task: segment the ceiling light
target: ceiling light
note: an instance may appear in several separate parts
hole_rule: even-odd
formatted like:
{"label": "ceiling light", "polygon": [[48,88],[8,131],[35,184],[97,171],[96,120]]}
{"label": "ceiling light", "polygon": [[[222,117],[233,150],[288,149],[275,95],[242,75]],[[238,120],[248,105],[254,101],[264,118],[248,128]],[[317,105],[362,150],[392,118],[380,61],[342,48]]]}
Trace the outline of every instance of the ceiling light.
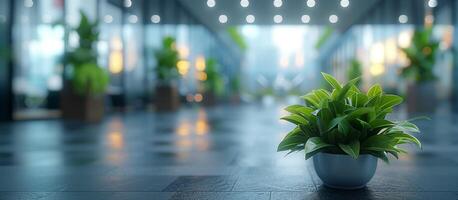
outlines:
{"label": "ceiling light", "polygon": [[228,17],[227,16],[223,14],[224,15],[220,15],[219,18],[219,22],[223,24],[226,23],[227,23],[228,19]]}
{"label": "ceiling light", "polygon": [[277,24],[282,22],[283,21],[283,17],[280,15],[275,15],[273,19],[276,24],[277,22]]}
{"label": "ceiling light", "polygon": [[137,23],[138,19],[139,18],[135,15],[131,15],[128,17],[128,21],[131,23]]}
{"label": "ceiling light", "polygon": [[105,15],[104,18],[104,22],[110,24],[108,23],[112,23],[113,19],[114,18],[110,15]]}
{"label": "ceiling light", "polygon": [[214,7],[216,4],[215,0],[207,0],[207,6],[210,7]]}
{"label": "ceiling light", "polygon": [[277,7],[277,8],[282,6],[283,2],[282,0],[274,0],[273,3],[274,6]]}
{"label": "ceiling light", "polygon": [[350,3],[349,0],[341,0],[340,3],[341,7],[345,7],[344,8],[348,7]]}
{"label": "ceiling light", "polygon": [[430,0],[428,1],[428,5],[431,9],[432,8],[436,7],[438,3],[437,0]]}
{"label": "ceiling light", "polygon": [[316,5],[316,1],[314,0],[307,0],[306,5],[307,3],[307,6],[311,8],[315,6]]}
{"label": "ceiling light", "polygon": [[132,0],[124,0],[124,7],[128,7],[127,8],[132,6]]}
{"label": "ceiling light", "polygon": [[256,18],[252,15],[247,15],[246,20],[246,22],[252,24],[250,23],[254,23],[255,19]]}
{"label": "ceiling light", "polygon": [[403,15],[400,15],[398,19],[400,23],[404,24],[408,22],[408,17],[406,15],[402,14]]}
{"label": "ceiling light", "polygon": [[303,23],[309,23],[310,21],[310,16],[308,15],[302,15],[301,20]]}
{"label": "ceiling light", "polygon": [[241,6],[244,7],[248,7],[249,5],[249,1],[247,0],[241,0],[240,3]]}
{"label": "ceiling light", "polygon": [[151,18],[152,23],[156,23],[155,24],[159,23],[161,19],[159,15],[152,15]]}
{"label": "ceiling light", "polygon": [[333,14],[334,15],[330,15],[329,17],[329,21],[334,24],[335,23],[339,22],[338,21],[338,16]]}

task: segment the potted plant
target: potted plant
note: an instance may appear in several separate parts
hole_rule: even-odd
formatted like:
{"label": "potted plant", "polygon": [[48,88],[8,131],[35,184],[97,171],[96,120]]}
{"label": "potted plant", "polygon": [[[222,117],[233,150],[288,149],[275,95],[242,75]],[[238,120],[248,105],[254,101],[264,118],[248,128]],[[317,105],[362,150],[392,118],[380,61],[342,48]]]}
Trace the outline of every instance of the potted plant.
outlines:
{"label": "potted plant", "polygon": [[343,189],[356,189],[364,187],[373,176],[376,170],[378,157],[388,163],[388,154],[398,158],[399,154],[407,152],[398,145],[409,143],[413,143],[421,147],[420,141],[410,134],[419,132],[418,127],[408,121],[392,121],[385,118],[393,111],[394,106],[399,105],[403,99],[398,96],[384,93],[380,85],[373,85],[366,94],[362,92],[354,85],[359,79],[354,79],[343,85],[330,75],[323,73],[324,78],[333,88],[332,92],[322,89],[314,90],[302,97],[305,101],[305,105],[292,105],[284,109],[291,114],[281,118],[294,124],[295,128],[285,136],[278,147],[278,151],[289,151],[288,153],[304,150],[306,160],[312,157],[316,173],[327,187]]}
{"label": "potted plant", "polygon": [[98,40],[99,32],[97,28],[97,22],[90,22],[87,16],[81,11],[81,18],[79,26],[75,30],[79,37],[79,46],[75,49],[67,53],[64,59],[65,63],[70,69],[70,76],[66,79],[62,95],[62,99],[61,106],[63,117],[69,119],[75,119],[94,122],[95,121],[100,121],[104,114],[104,94],[109,82],[109,78],[107,72],[97,64],[97,52],[95,44]]}
{"label": "potted plant", "polygon": [[432,27],[426,27],[424,28],[415,29],[412,39],[410,47],[406,48],[402,48],[402,50],[410,62],[409,62],[407,66],[403,67],[401,71],[401,75],[408,80],[407,89],[407,106],[409,113],[422,112],[434,112],[437,99],[435,91],[435,83],[436,77],[433,71],[436,59],[436,52],[440,43],[432,39]]}
{"label": "potted plant", "polygon": [[230,101],[233,103],[240,103],[241,99],[240,95],[241,91],[241,76],[237,74],[237,75],[232,76],[229,82],[230,92],[231,98],[230,96]]}
{"label": "potted plant", "polygon": [[218,64],[216,60],[212,58],[208,58],[206,61],[206,66],[205,70],[206,78],[203,82],[204,92],[205,90],[203,97],[203,103],[206,105],[214,105],[216,102],[216,98],[222,94],[224,89],[224,85],[223,80],[219,72],[218,71]]}
{"label": "potted plant", "polygon": [[157,76],[158,82],[155,89],[155,101],[156,109],[162,111],[173,111],[178,109],[180,105],[179,94],[178,89],[176,84],[176,80],[179,76],[177,68],[177,64],[179,60],[179,54],[176,48],[175,38],[168,36],[163,39],[162,44],[162,48],[155,52],[155,56],[157,60],[157,64],[155,70]]}

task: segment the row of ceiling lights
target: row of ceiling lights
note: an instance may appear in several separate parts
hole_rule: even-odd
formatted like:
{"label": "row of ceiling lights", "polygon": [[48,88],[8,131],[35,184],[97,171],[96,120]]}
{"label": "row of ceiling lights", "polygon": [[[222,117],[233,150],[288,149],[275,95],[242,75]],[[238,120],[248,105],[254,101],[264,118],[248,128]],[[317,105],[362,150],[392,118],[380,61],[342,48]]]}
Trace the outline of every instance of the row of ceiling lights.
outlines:
{"label": "row of ceiling lights", "polygon": [[[255,16],[251,14],[248,14],[245,19],[248,24],[251,24],[255,22]],[[408,22],[408,18],[407,15],[401,14],[398,19],[400,23],[404,24]],[[220,23],[224,24],[228,22],[228,16],[224,14],[223,14],[218,17]],[[278,24],[283,22],[283,15],[276,15],[273,17],[273,21]],[[330,23],[337,23],[339,19],[337,15],[333,14],[331,16],[330,14],[329,19],[328,19]],[[283,7],[282,6],[284,1],[280,0],[274,0],[273,2],[273,6],[277,8]],[[428,7],[432,8],[436,7],[438,3],[437,0],[428,0],[427,5],[429,6]],[[316,3],[316,0],[306,0],[306,3],[307,7],[311,8],[315,7]],[[344,8],[348,7],[350,5],[350,1],[348,0],[340,0],[340,6]],[[302,15],[301,20],[304,23],[309,23],[311,19],[309,15]],[[214,0],[207,0],[207,6],[211,8],[216,6],[216,1]],[[245,8],[249,6],[249,0],[241,0],[240,5]]]}

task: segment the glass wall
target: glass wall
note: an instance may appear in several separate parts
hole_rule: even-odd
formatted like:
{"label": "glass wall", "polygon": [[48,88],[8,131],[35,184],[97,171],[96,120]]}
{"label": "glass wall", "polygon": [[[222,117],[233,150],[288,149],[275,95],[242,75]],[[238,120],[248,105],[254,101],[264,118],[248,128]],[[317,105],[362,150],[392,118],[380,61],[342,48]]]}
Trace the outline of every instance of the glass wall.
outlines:
{"label": "glass wall", "polygon": [[340,80],[348,80],[347,73],[353,59],[358,60],[362,66],[363,82],[362,89],[368,89],[368,86],[376,82],[383,84],[388,91],[405,94],[406,86],[406,82],[400,75],[402,68],[409,64],[410,61],[402,51],[402,48],[406,48],[410,46],[414,30],[419,27],[432,26],[433,30],[433,39],[439,41],[440,44],[434,69],[435,75],[440,75],[437,83],[438,97],[443,100],[450,98],[452,89],[453,59],[452,47],[453,39],[453,32],[451,7],[443,4],[440,8],[433,9],[413,1],[398,2],[390,1],[386,1],[377,6],[377,9],[368,16],[341,35],[341,39],[336,48],[327,56],[332,59],[324,60],[322,66],[328,66],[323,69],[336,75]]}
{"label": "glass wall", "polygon": [[[111,107],[136,108],[150,104],[154,98],[154,88],[156,80],[153,70],[156,64],[154,56],[154,51],[160,48],[162,37],[171,36],[176,38],[181,61],[180,73],[182,77],[179,83],[180,92],[183,97],[201,92],[199,65],[205,65],[205,58],[217,58],[227,83],[230,77],[238,71],[242,52],[231,43],[221,39],[218,33],[215,33],[189,13],[178,0],[153,0],[149,1],[133,0],[26,0],[23,1],[14,1],[15,12],[14,29],[14,57],[19,58],[15,64],[13,77],[14,103],[14,111],[18,119],[34,117],[50,117],[59,115],[60,99],[60,92],[65,86],[65,75],[68,68],[62,64],[64,54],[78,46],[78,36],[74,30],[78,25],[80,20],[80,12],[84,12],[91,20],[98,20],[100,31],[99,40],[97,44],[99,64],[110,73],[110,83],[107,101]],[[3,8],[7,11],[8,5],[0,9],[0,25],[7,20],[2,13]],[[2,4],[9,3],[2,0]]]}

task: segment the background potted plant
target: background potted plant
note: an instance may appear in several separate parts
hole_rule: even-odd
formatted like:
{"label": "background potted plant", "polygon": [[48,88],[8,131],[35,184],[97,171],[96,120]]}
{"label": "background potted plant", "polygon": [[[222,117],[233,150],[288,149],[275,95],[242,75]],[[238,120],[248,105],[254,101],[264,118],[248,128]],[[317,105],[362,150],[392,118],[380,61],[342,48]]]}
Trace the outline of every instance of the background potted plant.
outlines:
{"label": "background potted plant", "polygon": [[216,60],[212,58],[208,58],[206,61],[206,65],[205,72],[207,77],[203,82],[204,92],[203,99],[203,103],[206,105],[213,105],[216,103],[217,97],[221,96],[224,91],[224,85],[223,80],[218,70],[218,64]]}
{"label": "background potted plant", "polygon": [[[355,58],[353,59],[351,59],[349,68],[348,68],[347,72],[347,76],[348,80],[351,80],[362,76],[362,67],[360,62]],[[361,80],[360,80],[354,85],[356,86],[359,88],[360,88],[361,82]]]}
{"label": "background potted plant", "polygon": [[332,92],[322,89],[314,90],[302,97],[307,105],[292,105],[284,109],[292,114],[281,118],[292,123],[296,126],[281,142],[278,147],[278,151],[289,151],[288,153],[304,150],[306,160],[312,157],[316,173],[327,187],[345,189],[357,189],[365,186],[373,176],[376,170],[378,157],[388,163],[388,153],[397,158],[400,153],[407,152],[398,145],[412,142],[421,147],[420,141],[410,134],[419,132],[418,127],[408,121],[395,122],[386,119],[387,115],[393,111],[393,107],[403,102],[401,97],[384,93],[380,85],[373,85],[366,94],[362,92],[354,85],[359,79],[354,79],[343,85],[330,75],[323,73],[324,78],[333,88]]}
{"label": "background potted plant", "polygon": [[436,54],[439,44],[440,43],[432,39],[432,27],[425,27],[423,28],[419,28],[414,31],[410,47],[406,48],[402,48],[402,50],[410,62],[409,62],[407,66],[403,67],[401,73],[404,78],[408,80],[407,87],[407,106],[409,113],[422,112],[434,112],[437,100],[437,96],[435,92],[435,83],[436,77],[433,70],[436,60]]}
{"label": "background potted plant", "polygon": [[176,43],[173,37],[168,36],[163,39],[162,44],[162,48],[155,52],[155,56],[157,60],[157,64],[155,69],[158,81],[155,90],[155,101],[156,109],[162,111],[173,111],[178,109],[180,105],[180,101],[179,94],[176,81],[178,79],[179,75],[177,68],[177,64],[179,60],[179,54],[176,48]]}
{"label": "background potted plant", "polygon": [[61,106],[63,117],[70,119],[77,119],[87,121],[97,121],[101,120],[104,114],[104,94],[109,82],[109,78],[107,72],[97,64],[97,52],[95,44],[97,41],[99,36],[99,32],[97,28],[98,22],[90,22],[87,16],[81,11],[81,19],[79,25],[75,30],[79,37],[79,46],[75,49],[67,53],[64,59],[66,65],[70,68],[69,72],[70,76],[66,81],[62,94],[62,101]]}
{"label": "background potted plant", "polygon": [[230,101],[233,103],[240,103],[241,99],[240,95],[241,91],[241,79],[240,75],[236,75],[232,76],[229,82],[230,94]]}

